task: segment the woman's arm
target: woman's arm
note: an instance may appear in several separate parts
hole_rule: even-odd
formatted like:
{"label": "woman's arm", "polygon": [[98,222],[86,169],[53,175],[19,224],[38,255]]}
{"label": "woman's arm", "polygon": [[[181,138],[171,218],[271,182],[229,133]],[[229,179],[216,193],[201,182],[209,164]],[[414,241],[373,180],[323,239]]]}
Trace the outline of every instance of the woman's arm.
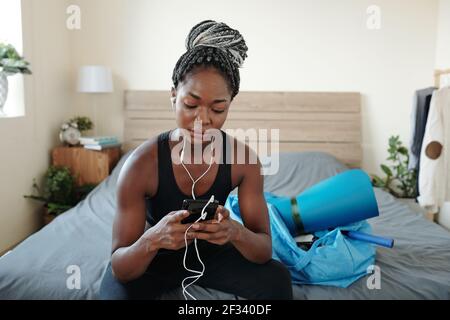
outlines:
{"label": "woman's arm", "polygon": [[241,216],[244,226],[234,220],[230,220],[235,224],[238,231],[235,238],[231,242],[241,254],[251,261],[257,263],[264,263],[270,260],[272,255],[272,246],[270,230],[270,225],[267,206],[263,194],[263,176],[261,173],[261,165],[258,160],[257,164],[246,165],[245,173],[238,190],[238,197]]}
{"label": "woman's arm", "polygon": [[149,238],[143,236],[146,222],[145,215],[145,195],[147,187],[147,179],[145,179],[145,173],[140,170],[140,159],[139,154],[133,153],[125,163],[119,175],[117,186],[117,211],[115,216],[113,228],[112,251],[111,261],[113,273],[116,278],[122,282],[127,282],[136,278],[143,274],[151,261],[156,254],[158,249]]}

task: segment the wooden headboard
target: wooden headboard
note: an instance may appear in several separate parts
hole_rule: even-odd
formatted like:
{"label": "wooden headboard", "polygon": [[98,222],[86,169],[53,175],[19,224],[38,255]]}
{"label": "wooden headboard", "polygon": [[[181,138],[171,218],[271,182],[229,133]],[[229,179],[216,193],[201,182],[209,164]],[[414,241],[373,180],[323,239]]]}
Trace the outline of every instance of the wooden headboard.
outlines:
{"label": "wooden headboard", "polygon": [[[330,153],[338,159],[351,167],[360,167],[362,159],[361,138],[361,101],[360,94],[355,92],[240,92],[232,102],[223,130],[241,128],[245,130],[249,128],[262,129],[279,129],[280,141],[279,147],[280,151],[319,151]],[[149,138],[176,127],[175,116],[170,104],[170,91],[126,91],[125,100],[124,152],[134,148]]]}

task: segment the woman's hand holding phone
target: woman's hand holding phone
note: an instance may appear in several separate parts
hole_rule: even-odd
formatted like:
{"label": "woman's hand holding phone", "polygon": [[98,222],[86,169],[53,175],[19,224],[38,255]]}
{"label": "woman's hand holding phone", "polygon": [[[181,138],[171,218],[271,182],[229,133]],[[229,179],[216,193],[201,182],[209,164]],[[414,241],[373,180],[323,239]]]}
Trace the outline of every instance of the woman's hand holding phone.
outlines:
{"label": "woman's hand holding phone", "polygon": [[220,204],[217,208],[214,219],[202,222],[198,222],[193,224],[191,229],[188,232],[187,239],[202,239],[214,244],[222,245],[235,240],[239,239],[240,232],[242,227],[242,225],[230,218],[230,214],[228,210],[222,206]]}
{"label": "woman's hand holding phone", "polygon": [[[191,214],[186,210],[180,210],[178,211],[172,211],[165,216],[154,226],[149,229],[144,233],[144,237],[149,241],[149,245],[157,249],[161,249],[178,250],[186,246],[185,239],[185,232],[192,224],[183,224],[180,222]],[[188,238],[187,242],[188,246],[193,240]]]}

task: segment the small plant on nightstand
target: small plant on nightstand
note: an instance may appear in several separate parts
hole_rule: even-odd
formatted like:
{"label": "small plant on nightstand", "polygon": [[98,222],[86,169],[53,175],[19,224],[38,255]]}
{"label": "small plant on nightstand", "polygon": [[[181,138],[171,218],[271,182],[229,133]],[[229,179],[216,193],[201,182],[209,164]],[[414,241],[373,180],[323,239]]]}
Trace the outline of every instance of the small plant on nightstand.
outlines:
{"label": "small plant on nightstand", "polygon": [[43,191],[38,185],[35,179],[33,179],[33,187],[36,191],[38,195],[24,195],[25,198],[37,200],[44,203],[44,217],[46,223],[50,222],[53,218],[75,206],[79,202],[84,199],[87,195],[96,185],[92,184],[88,184],[83,186],[77,187],[75,183],[76,179],[72,175],[70,171],[67,167],[59,166],[50,166],[44,177],[44,182]]}
{"label": "small plant on nightstand", "polygon": [[76,116],[68,121],[68,123],[76,123],[79,131],[82,133],[85,131],[87,131],[93,129],[94,125],[93,123],[88,117]]}

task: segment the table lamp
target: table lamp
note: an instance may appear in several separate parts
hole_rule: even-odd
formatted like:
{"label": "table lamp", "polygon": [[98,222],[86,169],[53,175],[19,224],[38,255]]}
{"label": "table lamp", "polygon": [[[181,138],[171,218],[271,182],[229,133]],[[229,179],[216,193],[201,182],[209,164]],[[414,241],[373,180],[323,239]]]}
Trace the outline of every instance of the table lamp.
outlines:
{"label": "table lamp", "polygon": [[[97,65],[90,65],[86,66],[82,66],[79,70],[78,76],[77,91],[83,93],[90,93],[94,94],[109,93],[113,92],[113,82],[111,69],[105,66]],[[97,128],[98,124],[97,119],[97,108],[96,101],[94,98],[94,134],[97,135]]]}

